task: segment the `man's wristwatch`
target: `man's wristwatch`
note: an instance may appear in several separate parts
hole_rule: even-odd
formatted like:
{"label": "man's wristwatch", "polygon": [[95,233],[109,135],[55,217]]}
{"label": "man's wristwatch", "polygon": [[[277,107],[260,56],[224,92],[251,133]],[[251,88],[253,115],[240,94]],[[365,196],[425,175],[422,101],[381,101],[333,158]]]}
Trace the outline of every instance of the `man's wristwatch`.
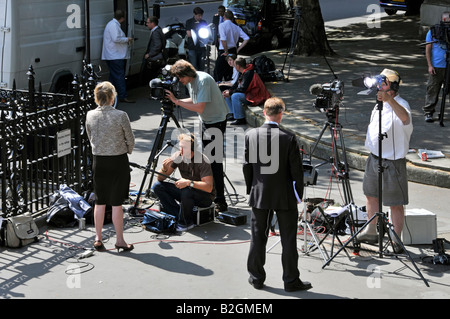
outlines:
{"label": "man's wristwatch", "polygon": [[191,188],[194,188],[194,182],[195,181],[191,180],[190,185]]}

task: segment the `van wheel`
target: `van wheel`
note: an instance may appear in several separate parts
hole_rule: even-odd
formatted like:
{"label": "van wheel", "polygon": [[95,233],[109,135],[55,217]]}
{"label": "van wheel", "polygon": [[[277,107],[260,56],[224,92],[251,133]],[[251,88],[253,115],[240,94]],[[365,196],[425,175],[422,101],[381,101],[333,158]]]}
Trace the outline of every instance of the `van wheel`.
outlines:
{"label": "van wheel", "polygon": [[272,50],[278,49],[278,48],[280,44],[279,36],[277,34],[273,34],[270,39],[269,45]]}
{"label": "van wheel", "polygon": [[52,84],[50,88],[50,92],[54,93],[65,94],[73,94],[72,90],[71,83],[73,80],[73,75],[71,74],[66,74],[62,76],[61,76],[57,79],[56,83],[52,83]]}
{"label": "van wheel", "polygon": [[396,14],[397,10],[393,9],[385,9],[386,14],[390,15],[388,16]]}

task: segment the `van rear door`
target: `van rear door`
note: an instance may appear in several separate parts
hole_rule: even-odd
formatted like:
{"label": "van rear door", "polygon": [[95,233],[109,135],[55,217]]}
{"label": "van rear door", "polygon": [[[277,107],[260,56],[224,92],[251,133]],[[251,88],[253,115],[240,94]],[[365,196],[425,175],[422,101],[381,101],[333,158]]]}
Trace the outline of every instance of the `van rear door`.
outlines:
{"label": "van rear door", "polygon": [[132,46],[128,68],[130,75],[140,74],[143,61],[144,54],[147,48],[150,32],[146,25],[146,22],[149,15],[148,10],[148,4],[147,0],[130,0],[132,3],[132,7],[129,11],[129,22],[131,31],[131,35],[134,39]]}

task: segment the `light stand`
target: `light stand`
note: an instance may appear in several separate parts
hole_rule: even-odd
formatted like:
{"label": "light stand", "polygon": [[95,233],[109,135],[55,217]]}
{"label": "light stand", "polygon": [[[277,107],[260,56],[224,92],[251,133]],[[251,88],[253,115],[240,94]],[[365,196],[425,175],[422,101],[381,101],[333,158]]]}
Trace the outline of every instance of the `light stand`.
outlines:
{"label": "light stand", "polygon": [[200,42],[205,45],[206,49],[206,55],[204,63],[206,64],[206,70],[209,75],[211,70],[210,65],[211,44],[215,43],[215,26],[212,22],[206,26],[201,28],[200,28],[197,35]]}
{"label": "light stand", "polygon": [[391,236],[395,237],[395,242],[401,246],[413,265],[419,275],[428,288],[430,286],[424,277],[394,230],[393,225],[388,222],[386,215],[382,210],[382,189],[383,173],[384,169],[382,161],[382,141],[387,135],[386,133],[382,133],[382,118],[383,102],[377,100],[377,107],[379,114],[379,123],[378,146],[379,155],[378,160],[378,212],[373,215],[331,258],[321,267],[324,268],[343,250],[344,250],[349,243],[353,241],[360,232],[364,229],[376,218],[378,218],[378,228],[379,257],[383,259],[383,241],[384,233],[388,230],[389,241],[394,248]]}
{"label": "light stand", "polygon": [[445,125],[443,124],[445,109],[445,104],[446,98],[449,93],[450,75],[449,69],[450,61],[450,51],[448,48],[446,51],[446,61],[445,78],[443,87],[443,91],[442,95],[441,102],[439,117],[439,123],[442,128]]}
{"label": "light stand", "polygon": [[209,75],[211,73],[210,60],[211,49],[211,45],[210,44],[206,44],[206,56],[205,60],[206,66],[206,71]]}

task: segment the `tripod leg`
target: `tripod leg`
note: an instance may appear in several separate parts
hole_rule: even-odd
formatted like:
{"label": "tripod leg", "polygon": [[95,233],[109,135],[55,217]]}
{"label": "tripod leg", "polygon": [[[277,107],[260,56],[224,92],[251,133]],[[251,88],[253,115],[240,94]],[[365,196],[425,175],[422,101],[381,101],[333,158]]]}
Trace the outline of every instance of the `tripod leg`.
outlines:
{"label": "tripod leg", "polygon": [[[394,243],[395,243],[401,247],[409,260],[410,260],[416,271],[419,276],[423,281],[427,287],[430,287],[428,282],[423,276],[420,270],[417,266],[410,254],[407,250],[403,243],[395,231],[392,224],[388,223],[385,224],[385,225],[387,233],[388,233],[389,240],[395,253]],[[394,240],[392,240],[392,237],[394,237]]]}
{"label": "tripod leg", "polygon": [[378,217],[375,213],[356,233],[349,239],[347,241],[329,260],[322,266],[322,270],[323,269],[328,265],[329,265],[332,260],[343,250],[344,250],[349,243],[354,240],[359,233],[362,232],[363,228],[364,230],[370,222],[375,218]]}
{"label": "tripod leg", "polygon": [[[296,6],[295,9],[296,12],[292,29],[291,42],[290,47],[286,54],[290,57],[287,77],[285,78],[286,82],[289,82],[289,77],[292,60],[294,50],[297,43],[299,31],[300,29],[301,10],[300,6]],[[284,70],[284,66],[283,64],[283,68]],[[285,61],[286,63],[286,58]]]}
{"label": "tripod leg", "polygon": [[223,174],[223,175],[226,180],[227,180],[234,192],[233,194],[230,194],[225,184],[224,185],[224,189],[226,192],[231,204],[231,206],[235,206],[233,205],[237,204],[238,200],[236,200],[236,202],[233,201],[231,197],[232,195],[237,196],[237,194],[236,190],[234,186],[228,177],[225,173],[224,171]]}
{"label": "tripod leg", "polygon": [[[326,257],[320,246],[320,244],[309,222],[305,221],[304,220],[304,224],[306,224],[307,228],[308,228],[315,243],[315,248],[316,246],[319,250],[321,254],[324,261],[325,263],[329,257],[328,254]],[[305,253],[307,253],[312,250],[313,247],[310,247],[312,248],[305,249]],[[306,238],[307,234],[306,236],[305,234],[305,244],[305,246],[307,241]],[[305,233],[306,234],[306,228],[304,228]]]}
{"label": "tripod leg", "polygon": [[313,146],[311,151],[310,152],[310,158],[311,158],[321,139],[326,129],[330,124],[327,122],[326,122],[323,127],[319,135],[319,136],[315,142]]}

